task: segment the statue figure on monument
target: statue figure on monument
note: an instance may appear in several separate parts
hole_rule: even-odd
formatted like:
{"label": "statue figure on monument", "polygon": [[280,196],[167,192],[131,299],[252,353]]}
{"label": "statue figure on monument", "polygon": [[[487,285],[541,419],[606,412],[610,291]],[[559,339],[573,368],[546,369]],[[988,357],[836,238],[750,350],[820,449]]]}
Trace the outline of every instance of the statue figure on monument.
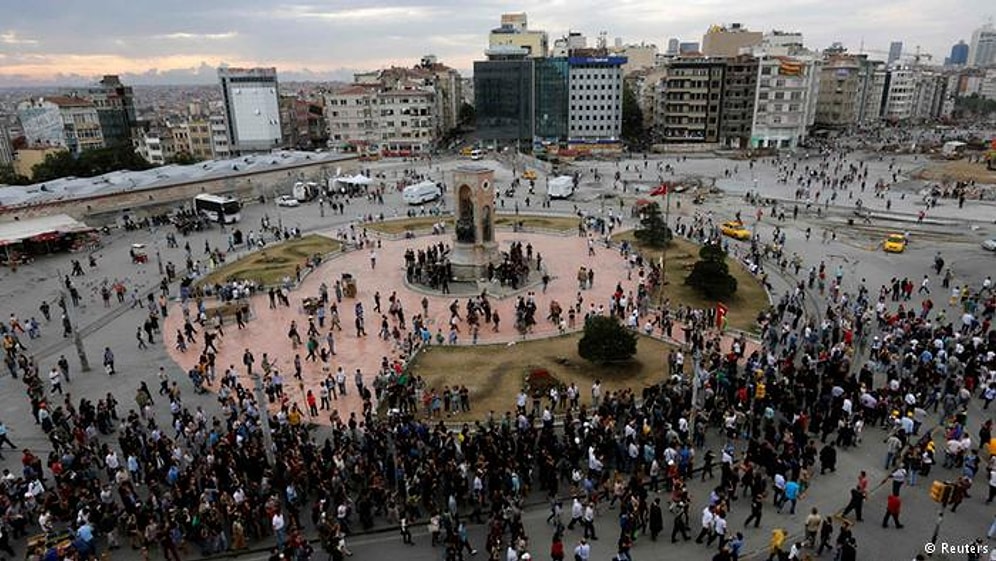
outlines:
{"label": "statue figure on monument", "polygon": [[471,188],[465,185],[460,188],[459,195],[459,215],[456,222],[455,232],[457,241],[465,243],[475,243],[474,206],[470,196]]}

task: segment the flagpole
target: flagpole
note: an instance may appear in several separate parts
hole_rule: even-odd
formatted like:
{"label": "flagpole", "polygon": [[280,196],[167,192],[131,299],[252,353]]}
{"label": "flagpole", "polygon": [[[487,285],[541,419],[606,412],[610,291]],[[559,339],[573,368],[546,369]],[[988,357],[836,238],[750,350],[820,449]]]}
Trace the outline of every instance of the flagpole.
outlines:
{"label": "flagpole", "polygon": [[662,254],[662,265],[661,278],[662,286],[666,286],[668,283],[666,271],[667,253],[667,249],[670,242],[671,235],[669,223],[670,195],[672,193],[669,185],[665,193],[665,229],[668,236],[663,247]]}

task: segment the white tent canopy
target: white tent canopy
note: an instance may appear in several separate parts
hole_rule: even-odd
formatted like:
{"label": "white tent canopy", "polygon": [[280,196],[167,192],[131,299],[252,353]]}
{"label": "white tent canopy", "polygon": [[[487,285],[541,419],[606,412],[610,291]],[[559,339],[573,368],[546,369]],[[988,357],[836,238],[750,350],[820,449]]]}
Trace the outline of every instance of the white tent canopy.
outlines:
{"label": "white tent canopy", "polygon": [[335,179],[337,182],[355,185],[369,185],[372,181],[370,178],[360,174],[353,176],[349,176],[339,177]]}

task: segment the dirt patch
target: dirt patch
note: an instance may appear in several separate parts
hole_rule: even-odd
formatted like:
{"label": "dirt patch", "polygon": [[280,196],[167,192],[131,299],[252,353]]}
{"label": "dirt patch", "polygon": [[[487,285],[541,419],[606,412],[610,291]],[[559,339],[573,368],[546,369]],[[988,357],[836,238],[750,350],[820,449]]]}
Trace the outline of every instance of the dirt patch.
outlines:
{"label": "dirt patch", "polygon": [[432,347],[421,353],[411,365],[411,372],[421,376],[426,382],[427,391],[434,388],[441,392],[444,386],[466,385],[470,393],[472,412],[449,417],[453,421],[467,421],[480,419],[490,410],[498,415],[514,410],[516,398],[531,370],[544,369],[565,384],[575,383],[579,389],[583,403],[590,403],[590,389],[595,378],[602,381],[604,390],[631,389],[639,393],[643,388],[664,381],[666,354],[673,347],[660,341],[643,336],[639,336],[636,355],[631,362],[601,366],[586,361],[577,354],[577,343],[582,335],[578,333],[541,340],[522,342],[512,345],[466,346],[449,347],[441,346]]}
{"label": "dirt patch", "polygon": [[255,280],[265,286],[279,284],[286,277],[294,278],[296,266],[300,265],[304,269],[308,259],[316,255],[322,256],[338,249],[341,245],[336,241],[320,235],[310,235],[277,244],[270,245],[243,258],[218,268],[201,279],[197,284],[201,286],[225,282],[232,279]]}
{"label": "dirt patch", "polygon": [[996,184],[996,171],[988,170],[985,162],[971,162],[965,158],[961,160],[933,162],[917,171],[913,176],[919,179],[930,181],[948,182],[965,181],[972,181],[985,184]]}
{"label": "dirt patch", "polygon": [[[670,299],[673,306],[682,304],[702,309],[711,309],[715,307],[716,302],[705,298],[696,290],[684,284],[684,282],[698,258],[699,246],[681,238],[673,240],[668,249],[665,267],[668,283],[663,289],[662,299]],[[736,260],[727,258],[730,272],[737,280],[738,286],[736,294],[726,304],[729,309],[727,320],[729,327],[746,331],[756,330],[756,320],[759,313],[769,307],[768,297],[761,283],[753,276]],[[615,238],[635,243],[645,257],[657,262],[661,256],[661,250],[646,247],[636,242],[632,232],[626,232]],[[733,241],[729,243],[744,243]]]}

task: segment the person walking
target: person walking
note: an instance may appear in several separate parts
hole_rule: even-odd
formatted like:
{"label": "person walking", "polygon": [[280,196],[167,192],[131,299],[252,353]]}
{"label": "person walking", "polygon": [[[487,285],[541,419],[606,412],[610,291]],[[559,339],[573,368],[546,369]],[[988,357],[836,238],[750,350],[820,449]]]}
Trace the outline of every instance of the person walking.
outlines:
{"label": "person walking", "polygon": [[676,543],[679,533],[683,538],[685,542],[691,539],[690,535],[689,512],[689,503],[682,499],[672,505],[671,510],[674,515],[673,526],[671,537],[671,543]]}
{"label": "person walking", "polygon": [[[656,497],[649,510],[649,527],[652,541],[657,541],[657,538],[663,529],[663,518],[662,509],[660,505],[660,498]],[[2,444],[2,437],[0,437],[0,444]]]}
{"label": "person walking", "polygon": [[850,490],[850,500],[840,516],[845,517],[852,511],[854,511],[858,522],[864,521],[862,519],[863,503],[866,497],[865,492],[861,488],[859,484]]}
{"label": "person walking", "polygon": [[702,544],[704,539],[711,537],[714,527],[715,516],[712,505],[708,505],[703,508],[701,516],[701,528],[700,532],[696,538],[695,543]]}
{"label": "person walking", "polygon": [[584,529],[584,538],[588,539],[589,538],[593,541],[598,540],[594,524],[594,520],[595,514],[594,505],[592,502],[588,502],[585,507],[582,524]]}
{"label": "person walking", "polygon": [[751,513],[744,523],[744,527],[748,527],[752,520],[755,528],[758,528],[761,521],[763,510],[763,495],[759,494],[754,494],[750,507]]}
{"label": "person walking", "polygon": [[882,523],[882,528],[887,528],[889,519],[893,520],[897,529],[900,529],[904,527],[900,522],[899,517],[901,510],[901,506],[902,502],[898,494],[894,493],[888,496],[886,511]]}
{"label": "person walking", "polygon": [[51,387],[51,393],[58,393],[61,395],[63,394],[62,381],[62,374],[57,368],[53,367],[49,374],[49,378]]}
{"label": "person walking", "polygon": [[11,449],[18,449],[12,442],[9,437],[9,430],[4,423],[0,420],[0,448],[5,444],[9,445]]}

